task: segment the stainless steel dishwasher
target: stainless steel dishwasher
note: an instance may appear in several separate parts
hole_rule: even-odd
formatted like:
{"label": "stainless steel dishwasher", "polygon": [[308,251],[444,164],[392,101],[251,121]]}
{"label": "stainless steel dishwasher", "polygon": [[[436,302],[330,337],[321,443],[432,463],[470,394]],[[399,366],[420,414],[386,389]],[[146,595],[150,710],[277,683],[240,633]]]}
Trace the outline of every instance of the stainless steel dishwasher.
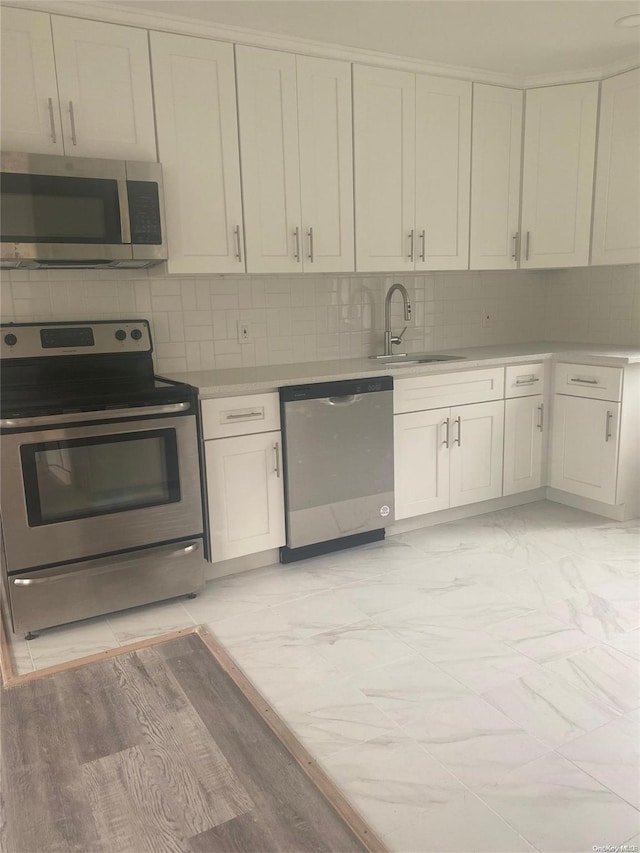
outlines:
{"label": "stainless steel dishwasher", "polygon": [[284,454],[284,473],[287,545],[279,551],[282,563],[384,538],[384,526],[394,519],[393,472],[393,378],[377,377],[373,379],[353,380],[284,387],[280,389],[280,399]]}

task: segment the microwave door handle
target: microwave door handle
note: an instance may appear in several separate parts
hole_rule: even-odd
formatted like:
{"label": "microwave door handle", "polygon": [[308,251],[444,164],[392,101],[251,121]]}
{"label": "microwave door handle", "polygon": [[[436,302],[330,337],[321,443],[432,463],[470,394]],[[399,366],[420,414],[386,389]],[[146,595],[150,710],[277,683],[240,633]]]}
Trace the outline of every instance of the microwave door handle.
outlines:
{"label": "microwave door handle", "polygon": [[126,180],[117,180],[117,185],[119,208],[121,227],[121,238],[123,244],[131,244],[131,234],[129,208],[127,182]]}

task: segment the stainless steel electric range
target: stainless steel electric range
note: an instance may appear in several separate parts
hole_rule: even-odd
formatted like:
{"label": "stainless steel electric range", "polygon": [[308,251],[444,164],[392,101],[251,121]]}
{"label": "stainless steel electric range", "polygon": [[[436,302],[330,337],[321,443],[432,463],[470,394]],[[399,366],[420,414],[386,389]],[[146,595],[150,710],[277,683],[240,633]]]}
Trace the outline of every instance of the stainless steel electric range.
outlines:
{"label": "stainless steel electric range", "polygon": [[11,324],[0,325],[0,480],[3,584],[14,633],[32,631],[174,596],[192,593],[204,584],[203,519],[197,392],[192,386],[154,376],[150,328],[146,319],[108,321]]}

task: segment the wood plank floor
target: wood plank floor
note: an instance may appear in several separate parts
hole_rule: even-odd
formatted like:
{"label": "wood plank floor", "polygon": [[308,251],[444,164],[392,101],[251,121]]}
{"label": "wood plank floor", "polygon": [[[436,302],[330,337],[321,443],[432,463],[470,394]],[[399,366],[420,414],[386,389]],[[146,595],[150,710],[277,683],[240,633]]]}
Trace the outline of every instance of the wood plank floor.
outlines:
{"label": "wood plank floor", "polygon": [[[198,634],[189,634],[170,641],[5,688],[1,696],[3,829],[1,849],[7,853],[42,853],[52,851],[110,853],[243,851],[334,851],[384,850],[382,843],[364,825],[318,769],[317,786],[308,774],[315,763],[289,733],[277,731],[283,725],[268,707],[261,709],[251,685],[244,685],[241,673],[232,679],[223,653],[216,656]],[[276,722],[265,722],[270,712]]]}

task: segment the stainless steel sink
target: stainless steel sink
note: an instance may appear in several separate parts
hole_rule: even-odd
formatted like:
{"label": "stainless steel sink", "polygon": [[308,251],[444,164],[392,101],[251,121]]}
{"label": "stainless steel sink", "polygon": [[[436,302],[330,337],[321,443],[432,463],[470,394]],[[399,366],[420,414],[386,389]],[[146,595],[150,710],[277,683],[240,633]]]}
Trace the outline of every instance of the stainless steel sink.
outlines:
{"label": "stainless steel sink", "polygon": [[377,361],[379,366],[386,366],[391,365],[395,367],[400,366],[414,366],[417,364],[423,364],[454,361],[457,360],[466,360],[464,356],[434,354],[430,353],[414,353],[403,355],[376,356],[369,357]]}

